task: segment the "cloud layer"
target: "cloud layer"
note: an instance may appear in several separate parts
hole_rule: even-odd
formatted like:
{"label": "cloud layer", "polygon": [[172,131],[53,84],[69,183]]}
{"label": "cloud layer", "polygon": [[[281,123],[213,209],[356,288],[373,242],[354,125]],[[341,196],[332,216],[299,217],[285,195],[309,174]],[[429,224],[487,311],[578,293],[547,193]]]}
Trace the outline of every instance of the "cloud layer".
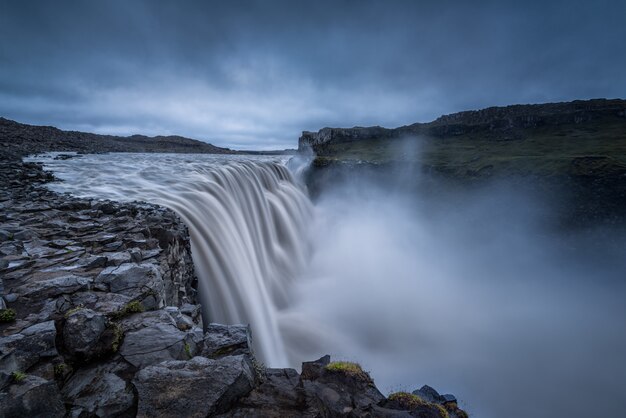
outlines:
{"label": "cloud layer", "polygon": [[430,120],[441,114],[494,105],[604,97],[626,97],[626,42],[626,28],[623,24],[626,8],[624,1],[481,2],[415,1],[376,2],[343,0],[330,2],[256,1],[209,2],[202,1],[16,2],[0,1],[0,115],[25,122],[107,133],[180,134],[235,148],[293,148],[301,130],[316,130],[324,126],[382,125],[393,126]]}

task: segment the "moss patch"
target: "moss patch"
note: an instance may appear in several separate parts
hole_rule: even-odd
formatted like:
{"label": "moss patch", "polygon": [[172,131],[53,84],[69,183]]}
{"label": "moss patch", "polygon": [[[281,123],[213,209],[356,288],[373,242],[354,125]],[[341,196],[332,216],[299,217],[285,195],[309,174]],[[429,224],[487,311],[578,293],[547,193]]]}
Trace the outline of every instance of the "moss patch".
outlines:
{"label": "moss patch", "polygon": [[339,361],[337,362],[332,362],[325,366],[325,370],[334,373],[340,373],[354,378],[361,381],[371,383],[372,380],[368,373],[364,371],[358,363]]}
{"label": "moss patch", "polygon": [[418,396],[414,394],[406,392],[396,392],[388,395],[388,400],[395,402],[402,408],[409,410],[415,409],[416,407],[421,406],[426,404],[426,402]]}
{"label": "moss patch", "polygon": [[12,372],[11,376],[14,382],[19,383],[23,381],[26,377],[27,375],[24,373],[20,371],[16,371]]}
{"label": "moss patch", "polygon": [[121,319],[131,314],[144,312],[145,310],[144,306],[138,301],[132,301],[128,303],[123,307],[119,310],[111,315],[113,319]]}
{"label": "moss patch", "polygon": [[15,321],[16,317],[16,311],[11,308],[7,308],[9,309],[4,309],[0,310],[0,323],[6,323]]}

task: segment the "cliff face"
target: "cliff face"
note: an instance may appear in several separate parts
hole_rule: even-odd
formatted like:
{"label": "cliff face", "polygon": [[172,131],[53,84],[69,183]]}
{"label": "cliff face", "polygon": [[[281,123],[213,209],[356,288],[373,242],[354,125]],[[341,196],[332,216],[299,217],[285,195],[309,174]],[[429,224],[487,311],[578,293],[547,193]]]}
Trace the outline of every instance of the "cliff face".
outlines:
{"label": "cliff face", "polygon": [[533,135],[533,130],[541,128],[551,129],[570,125],[579,126],[587,125],[592,129],[598,128],[594,125],[614,122],[623,123],[626,127],[626,100],[613,100],[598,99],[594,100],[532,105],[516,105],[504,107],[492,107],[475,111],[468,111],[442,116],[429,123],[418,123],[393,129],[378,127],[330,128],[326,127],[316,132],[304,131],[299,140],[299,151],[310,147],[320,155],[324,155],[329,152],[328,145],[367,140],[381,140],[414,136],[433,138],[457,138],[462,140],[464,136],[476,135],[495,140],[523,139]]}
{"label": "cliff face", "polygon": [[235,151],[219,147],[197,140],[176,136],[164,136],[148,137],[140,135],[125,137],[70,131],[65,131],[49,126],[36,126],[18,123],[4,118],[0,118],[0,158],[23,156],[28,154],[51,151],[67,151],[87,153],[118,152],[166,152],[189,153],[235,153]]}

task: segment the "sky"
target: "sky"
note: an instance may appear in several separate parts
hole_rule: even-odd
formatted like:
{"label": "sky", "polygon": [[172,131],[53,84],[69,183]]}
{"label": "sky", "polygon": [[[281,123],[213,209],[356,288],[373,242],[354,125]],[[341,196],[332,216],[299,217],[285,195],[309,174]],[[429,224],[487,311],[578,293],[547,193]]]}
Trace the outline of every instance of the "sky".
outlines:
{"label": "sky", "polygon": [[433,120],[442,114],[501,105],[575,100],[580,98],[626,98],[626,0],[486,1],[360,1],[354,0],[320,1],[147,1],[0,1],[0,116],[26,123],[52,125],[64,129],[113,134],[182,135],[237,149],[272,149],[295,148],[301,131],[331,126],[397,126]]}

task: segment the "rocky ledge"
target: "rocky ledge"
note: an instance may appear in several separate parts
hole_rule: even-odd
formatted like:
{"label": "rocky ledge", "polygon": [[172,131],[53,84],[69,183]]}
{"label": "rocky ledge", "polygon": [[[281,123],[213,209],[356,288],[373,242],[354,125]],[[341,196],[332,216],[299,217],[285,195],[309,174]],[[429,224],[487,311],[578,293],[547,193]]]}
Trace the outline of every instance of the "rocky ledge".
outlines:
{"label": "rocky ledge", "polygon": [[127,204],[69,197],[48,191],[41,184],[53,178],[38,165],[7,159],[0,162],[0,417],[155,417],[204,416],[323,417],[347,416],[416,417],[465,417],[452,395],[441,395],[427,386],[415,392],[383,396],[366,372],[354,363],[330,362],[329,356],[302,365],[302,374],[293,369],[267,369],[254,358],[249,328],[243,325],[203,324],[196,296],[196,279],[191,258],[188,231],[179,218],[167,209],[144,203]]}

